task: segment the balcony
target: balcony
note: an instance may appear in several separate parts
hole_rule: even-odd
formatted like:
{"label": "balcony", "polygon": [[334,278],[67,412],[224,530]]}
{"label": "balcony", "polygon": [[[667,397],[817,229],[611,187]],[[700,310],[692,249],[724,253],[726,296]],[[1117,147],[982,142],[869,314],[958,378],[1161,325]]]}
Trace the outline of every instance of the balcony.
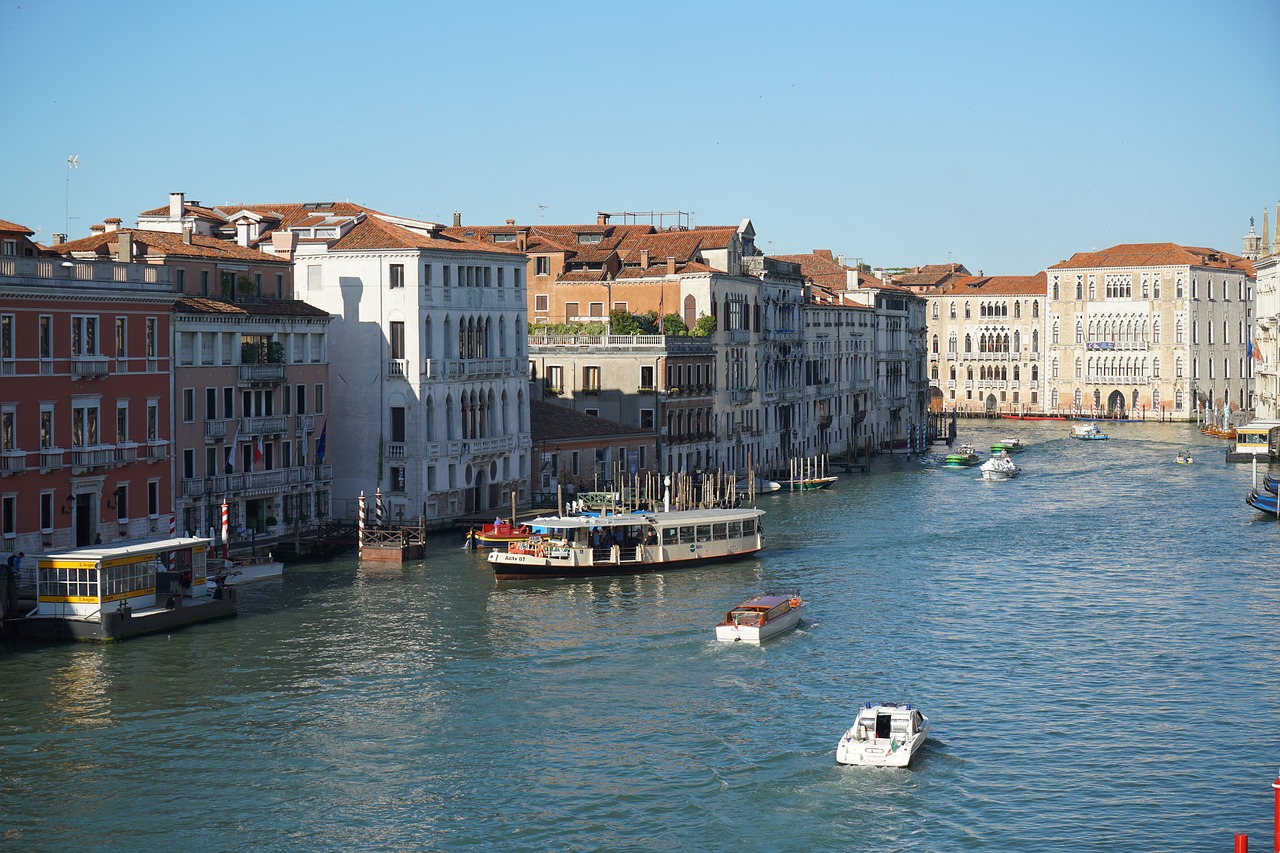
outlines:
{"label": "balcony", "polygon": [[19,450],[6,450],[0,453],[0,476],[7,476],[13,474],[18,474],[24,472],[26,468],[26,452]]}
{"label": "balcony", "polygon": [[242,387],[283,384],[285,365],[281,363],[253,363],[253,364],[240,364],[237,369],[238,385]]}
{"label": "balcony", "polygon": [[168,453],[169,443],[164,440],[149,440],[146,446],[146,461],[150,463],[162,462],[168,459]]}
{"label": "balcony", "polygon": [[406,456],[406,447],[405,443],[393,442],[386,445],[386,458],[392,460],[403,460]]}
{"label": "balcony", "polygon": [[207,442],[212,442],[225,440],[227,433],[227,420],[206,420],[204,423],[204,437]]}
{"label": "balcony", "polygon": [[478,358],[474,359],[427,359],[424,364],[423,373],[428,379],[438,380],[480,379],[489,378],[504,378],[516,375],[516,363],[514,358]]}
{"label": "balcony", "polygon": [[388,378],[406,378],[408,374],[408,365],[409,363],[407,359],[389,359],[385,365],[385,376]]}
{"label": "balcony", "polygon": [[1084,380],[1086,384],[1112,385],[1114,386],[1137,385],[1143,385],[1150,384],[1152,377],[1145,375],[1136,376],[1093,374],[1087,374]]}
{"label": "balcony", "polygon": [[243,418],[241,422],[241,432],[249,435],[270,434],[281,434],[287,430],[288,418],[284,416],[269,416],[267,417],[259,417]]}
{"label": "balcony", "polygon": [[1120,341],[1090,340],[1085,343],[1086,350],[1095,351],[1145,351],[1149,349],[1149,344],[1145,341]]}
{"label": "balcony", "polygon": [[119,465],[131,464],[138,461],[138,444],[130,442],[116,444],[115,451],[115,463]]}
{"label": "balcony", "polygon": [[12,376],[16,374],[16,361],[12,359],[4,359],[0,361],[0,375]]}
{"label": "balcony", "polygon": [[109,369],[109,362],[107,358],[101,357],[74,356],[71,361],[71,377],[76,380],[90,380],[102,378],[107,376]]}
{"label": "balcony", "polygon": [[740,388],[730,390],[729,395],[731,405],[743,405],[749,403],[754,395],[755,388]]}
{"label": "balcony", "polygon": [[596,385],[583,387],[580,392],[582,396],[598,396],[601,390],[600,386]]}
{"label": "balcony", "polygon": [[40,467],[42,471],[47,471],[58,470],[64,467],[64,450],[53,448],[48,448],[40,450]]}
{"label": "balcony", "polygon": [[295,418],[295,427],[298,432],[302,433],[314,431],[314,416],[310,415],[297,415]]}
{"label": "balcony", "polygon": [[515,449],[515,436],[508,435],[462,440],[464,454],[472,456],[503,453]]}
{"label": "balcony", "polygon": [[114,464],[115,456],[115,448],[111,446],[102,446],[93,448],[72,448],[72,466],[76,469],[89,469],[110,467]]}

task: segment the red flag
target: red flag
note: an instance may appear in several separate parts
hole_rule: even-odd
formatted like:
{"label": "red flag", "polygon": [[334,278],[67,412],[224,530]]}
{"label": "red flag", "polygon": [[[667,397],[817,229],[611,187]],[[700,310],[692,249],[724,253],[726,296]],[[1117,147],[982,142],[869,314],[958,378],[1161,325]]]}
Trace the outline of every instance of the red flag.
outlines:
{"label": "red flag", "polygon": [[253,450],[253,462],[255,465],[260,461],[261,461],[264,455],[264,448],[262,436],[259,436]]}

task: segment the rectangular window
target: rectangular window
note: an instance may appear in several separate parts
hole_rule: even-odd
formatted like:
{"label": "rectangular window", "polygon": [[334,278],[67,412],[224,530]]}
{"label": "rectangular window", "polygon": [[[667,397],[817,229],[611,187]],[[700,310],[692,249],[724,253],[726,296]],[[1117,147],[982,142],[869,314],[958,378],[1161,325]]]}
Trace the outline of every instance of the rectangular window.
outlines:
{"label": "rectangular window", "polygon": [[[650,431],[654,429],[654,409],[640,409],[640,428]],[[641,467],[644,467],[642,463]]]}
{"label": "rectangular window", "polygon": [[159,516],[159,481],[152,480],[148,482],[148,515],[154,518]]}
{"label": "rectangular window", "polygon": [[156,318],[146,318],[146,357],[153,358],[157,357],[157,338],[158,322]]}
{"label": "rectangular window", "polygon": [[207,447],[205,451],[205,476],[216,476],[223,472],[219,471],[218,461],[218,452],[216,447]]}
{"label": "rectangular window", "polygon": [[121,403],[117,403],[116,426],[116,443],[126,443],[128,440],[128,411],[127,404]]}
{"label": "rectangular window", "polygon": [[570,473],[575,476],[579,475],[580,471],[579,456],[579,451],[572,451],[571,456],[571,460]]}
{"label": "rectangular window", "polygon": [[314,387],[314,413],[321,414],[325,412],[324,403],[324,384],[316,384]]}
{"label": "rectangular window", "polygon": [[122,358],[126,357],[127,349],[127,318],[123,317],[117,317],[115,321],[115,358]]}
{"label": "rectangular window", "polygon": [[51,492],[46,492],[41,494],[40,499],[40,524],[42,533],[47,533],[52,532],[54,523],[54,503],[55,495]]}
{"label": "rectangular window", "polygon": [[182,415],[184,423],[192,423],[195,419],[195,388],[184,388],[182,391]]}
{"label": "rectangular window", "polygon": [[318,290],[322,289],[322,266],[318,264],[311,264],[307,266],[307,286],[308,290]]}
{"label": "rectangular window", "polygon": [[4,496],[0,501],[0,531],[6,539],[16,536],[16,496]]}
{"label": "rectangular window", "polygon": [[546,256],[539,256],[535,258],[535,276],[548,276],[550,273],[550,258]]}
{"label": "rectangular window", "polygon": [[232,419],[234,416],[234,389],[229,386],[223,388],[223,412],[222,417],[225,419]]}
{"label": "rectangular window", "polygon": [[576,302],[567,302],[565,305],[565,322],[572,322],[580,313],[580,303]]}
{"label": "rectangular window", "polygon": [[499,267],[497,270],[497,288],[503,288],[505,284],[504,278],[505,274],[505,268]]}
{"label": "rectangular window", "polygon": [[549,294],[535,294],[534,298],[535,302],[535,312],[543,314],[547,313],[549,309]]}
{"label": "rectangular window", "polygon": [[54,412],[52,408],[43,406],[40,413],[40,445],[41,449],[50,449],[54,447],[54,438]]}
{"label": "rectangular window", "polygon": [[516,290],[522,289],[522,271],[516,268],[513,272],[513,284]]}
{"label": "rectangular window", "polygon": [[97,335],[97,317],[91,316],[72,316],[71,321],[71,350],[73,356],[95,356],[99,354]]}
{"label": "rectangular window", "polygon": [[53,356],[53,320],[52,316],[46,315],[39,316],[39,346],[40,358],[44,360],[50,360]]}
{"label": "rectangular window", "polygon": [[582,385],[584,392],[591,393],[598,393],[600,390],[600,368],[597,366],[587,366],[583,368],[583,374]]}
{"label": "rectangular window", "polygon": [[189,480],[195,478],[195,450],[190,448],[183,449],[183,478]]}
{"label": "rectangular window", "polygon": [[404,443],[406,440],[406,422],[405,413],[406,411],[404,407],[394,406],[390,408],[390,440],[395,443]]}
{"label": "rectangular window", "polygon": [[426,264],[423,268],[423,287],[429,287],[433,284],[432,269],[432,264]]}
{"label": "rectangular window", "polygon": [[158,405],[154,402],[148,402],[146,415],[147,421],[147,440],[150,442],[158,441],[159,437],[158,432]]}
{"label": "rectangular window", "polygon": [[209,270],[201,270],[200,275],[200,284],[201,296],[205,297],[209,296]]}
{"label": "rectangular window", "polygon": [[217,389],[214,387],[207,387],[205,396],[204,417],[207,420],[213,420],[217,419]]}
{"label": "rectangular window", "polygon": [[11,360],[15,358],[14,341],[14,337],[15,315],[9,314],[0,315],[0,358]]}
{"label": "rectangular window", "polygon": [[15,427],[16,417],[16,411],[11,407],[6,407],[0,414],[0,450],[7,451],[13,451],[16,447]]}
{"label": "rectangular window", "polygon": [[402,466],[394,466],[390,468],[390,485],[391,491],[402,493],[406,491],[406,468]]}
{"label": "rectangular window", "polygon": [[451,286],[451,274],[452,266],[445,264],[442,268],[442,277],[443,287],[447,288]]}
{"label": "rectangular window", "polygon": [[589,316],[596,318],[604,317],[604,304],[600,302],[591,302],[589,305]]}
{"label": "rectangular window", "polygon": [[545,387],[550,391],[557,393],[563,390],[563,369],[559,364],[546,367]]}
{"label": "rectangular window", "polygon": [[405,358],[404,321],[391,321],[389,324],[389,331],[391,355],[392,359],[400,360]]}
{"label": "rectangular window", "polygon": [[178,294],[184,293],[185,287],[185,269],[179,268],[175,270],[175,289]]}
{"label": "rectangular window", "polygon": [[73,403],[72,442],[73,447],[89,447],[96,446],[99,441],[98,429],[99,425],[99,409],[97,403]]}
{"label": "rectangular window", "polygon": [[390,264],[390,274],[389,289],[404,288],[404,264]]}
{"label": "rectangular window", "polygon": [[639,391],[648,391],[654,389],[654,372],[655,368],[651,365],[646,366],[641,366],[640,371]]}
{"label": "rectangular window", "polygon": [[275,275],[275,297],[278,299],[283,299],[284,295],[284,275],[279,273]]}

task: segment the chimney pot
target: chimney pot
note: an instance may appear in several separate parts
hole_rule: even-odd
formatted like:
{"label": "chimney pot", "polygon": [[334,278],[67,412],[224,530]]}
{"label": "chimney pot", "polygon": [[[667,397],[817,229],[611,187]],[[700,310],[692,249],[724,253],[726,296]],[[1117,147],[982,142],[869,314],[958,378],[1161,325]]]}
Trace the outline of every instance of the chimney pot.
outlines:
{"label": "chimney pot", "polygon": [[509,219],[506,219],[506,225],[511,226],[515,225],[515,219],[511,218],[507,218]]}
{"label": "chimney pot", "polygon": [[100,234],[106,232],[106,226],[103,224],[95,224],[90,226],[90,230],[91,234]]}
{"label": "chimney pot", "polygon": [[667,275],[676,275],[676,258],[673,256],[667,256],[666,261],[667,271]]}
{"label": "chimney pot", "polygon": [[607,225],[609,221],[609,214],[602,212],[598,212],[597,217],[597,225]]}
{"label": "chimney pot", "polygon": [[134,259],[132,233],[128,231],[120,231],[117,247],[117,260],[124,263],[132,263]]}
{"label": "chimney pot", "polygon": [[522,231],[517,233],[516,242],[516,248],[520,251],[525,251],[527,244],[527,233]]}
{"label": "chimney pot", "polygon": [[237,240],[237,244],[246,248],[250,247],[251,233],[251,222],[248,218],[239,220],[236,224]]}
{"label": "chimney pot", "polygon": [[456,210],[453,213],[453,227],[461,227],[462,223],[461,213]]}
{"label": "chimney pot", "polygon": [[178,220],[184,215],[185,209],[185,193],[181,192],[171,192],[169,195],[169,218],[172,220]]}
{"label": "chimney pot", "polygon": [[192,231],[190,227],[184,227],[182,233],[182,238],[184,243],[188,245],[192,244]]}
{"label": "chimney pot", "polygon": [[640,263],[642,269],[647,270],[650,265],[650,250],[646,248],[640,250]]}
{"label": "chimney pot", "polygon": [[104,224],[106,232],[109,233],[114,232],[118,230],[122,221],[119,217],[112,217],[110,218],[104,219]]}
{"label": "chimney pot", "polygon": [[56,233],[52,235],[52,245],[61,245],[67,242],[67,235],[63,233]]}

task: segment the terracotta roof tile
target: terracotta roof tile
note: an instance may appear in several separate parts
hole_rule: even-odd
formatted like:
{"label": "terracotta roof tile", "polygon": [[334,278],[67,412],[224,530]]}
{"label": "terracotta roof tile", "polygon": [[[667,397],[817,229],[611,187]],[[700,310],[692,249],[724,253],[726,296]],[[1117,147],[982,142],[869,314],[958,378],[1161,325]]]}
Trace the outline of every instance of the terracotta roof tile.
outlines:
{"label": "terracotta roof tile", "polygon": [[569,408],[537,400],[530,400],[530,431],[533,442],[618,436],[652,437],[653,433],[644,431],[603,418],[584,414]]}
{"label": "terracotta roof tile", "polygon": [[34,235],[33,231],[19,224],[0,219],[0,232],[11,233],[18,233],[30,236]]}
{"label": "terracotta roof tile", "polygon": [[285,266],[289,266],[289,262],[279,257],[223,240],[202,235],[192,235],[189,245],[183,239],[183,235],[170,232],[135,229],[118,229],[117,231],[98,234],[50,247],[51,251],[64,255],[83,252],[93,252],[103,256],[111,254],[121,235],[127,234],[132,235],[134,245],[142,248],[144,254],[149,256],[230,259]]}
{"label": "terracotta roof tile", "polygon": [[1047,296],[1047,275],[1043,272],[1030,276],[964,276],[937,290],[931,291],[927,296],[936,297],[1006,295]]}
{"label": "terracotta roof tile", "polygon": [[332,249],[338,251],[400,248],[493,253],[524,255],[513,246],[483,243],[473,239],[458,239],[441,234],[434,237],[387,222],[375,216],[369,216],[356,225],[333,244]]}
{"label": "terracotta roof tile", "polygon": [[1139,244],[1121,244],[1097,251],[1075,253],[1070,259],[1048,267],[1049,270],[1113,267],[1174,266],[1181,265],[1224,268],[1244,268],[1239,265],[1244,259],[1226,252],[1200,247],[1188,247],[1168,242]]}
{"label": "terracotta roof tile", "polygon": [[187,312],[207,314],[231,314],[252,316],[329,317],[329,313],[307,303],[297,300],[281,300],[265,299],[240,302],[232,302],[213,298],[184,296],[176,301],[174,311],[179,312]]}

